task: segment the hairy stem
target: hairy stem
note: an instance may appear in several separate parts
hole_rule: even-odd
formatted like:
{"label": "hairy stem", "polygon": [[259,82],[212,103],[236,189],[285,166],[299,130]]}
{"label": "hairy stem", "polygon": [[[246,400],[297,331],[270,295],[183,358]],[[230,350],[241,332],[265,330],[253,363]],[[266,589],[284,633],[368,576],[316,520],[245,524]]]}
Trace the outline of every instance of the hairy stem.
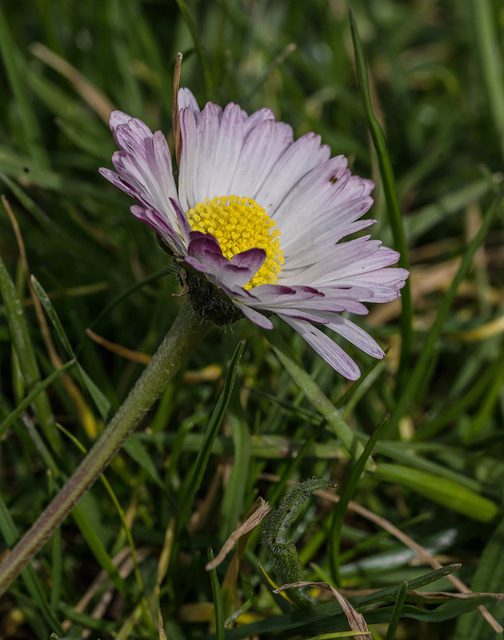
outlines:
{"label": "hairy stem", "polygon": [[186,300],[175,321],[153,358],[101,436],[72,476],[34,524],[12,551],[0,565],[0,595],[4,593],[30,560],[34,556],[79,500],[93,484],[115,455],[128,435],[132,432],[186,361],[202,338],[206,335],[213,325],[200,317]]}

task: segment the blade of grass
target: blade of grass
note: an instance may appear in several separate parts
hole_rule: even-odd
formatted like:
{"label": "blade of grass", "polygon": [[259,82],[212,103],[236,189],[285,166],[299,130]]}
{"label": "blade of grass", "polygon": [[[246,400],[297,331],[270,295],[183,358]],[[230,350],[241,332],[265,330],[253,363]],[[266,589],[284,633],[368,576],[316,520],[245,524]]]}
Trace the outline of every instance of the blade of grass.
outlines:
{"label": "blade of grass", "polygon": [[3,59],[8,80],[17,103],[17,109],[21,122],[25,151],[40,168],[48,168],[50,164],[48,155],[43,144],[41,130],[37,118],[34,104],[27,92],[27,87],[24,70],[21,64],[21,55],[11,35],[8,22],[0,6],[0,52]]}
{"label": "blade of grass", "polygon": [[490,522],[495,519],[499,511],[497,505],[490,500],[479,495],[452,481],[409,467],[384,463],[380,463],[374,470],[375,475],[382,480],[399,484],[412,490],[449,509],[463,514],[479,522]]}
{"label": "blade of grass", "polygon": [[273,60],[268,66],[249,91],[241,101],[242,106],[245,106],[254,96],[275,70],[282,65],[283,65],[286,60],[297,48],[296,43],[289,43]]}
{"label": "blade of grass", "polygon": [[[46,590],[42,585],[32,565],[31,564],[22,571],[21,576],[27,590],[35,602],[42,617],[46,621],[50,628],[55,629],[59,633],[63,633],[63,629],[58,620],[56,613],[47,601],[45,594]],[[0,494],[0,530],[5,541],[8,547],[13,547],[19,537],[18,530],[4,501]]]}
{"label": "blade of grass", "polygon": [[28,407],[35,399],[39,393],[49,386],[54,381],[65,371],[74,365],[77,361],[71,360],[55,371],[43,381],[35,385],[30,393],[26,397],[0,424],[0,437]]}
{"label": "blade of grass", "polygon": [[[373,110],[369,88],[369,81],[366,61],[352,9],[349,7],[351,29],[357,73],[360,87],[364,111],[377,156],[385,196],[388,208],[390,223],[394,238],[395,248],[400,252],[399,266],[409,270],[410,269],[401,212],[399,206],[396,190],[393,170],[383,132]],[[396,378],[399,391],[403,385],[407,370],[410,366],[413,340],[413,309],[410,282],[408,278],[401,293],[402,304],[401,321],[401,332],[402,340],[399,368]]]}
{"label": "blade of grass", "polygon": [[394,640],[396,632],[408,587],[408,581],[404,580],[401,585],[401,587],[397,596],[396,600],[385,638],[385,640]]}
{"label": "blade of grass", "polygon": [[[135,576],[142,603],[142,609],[144,617],[147,621],[151,621],[147,612],[148,608],[145,598],[143,583],[140,573],[136,551],[130,528],[123,510],[119,501],[112,487],[104,474],[100,474],[100,479],[107,491],[116,509],[122,524],[123,530],[129,545],[131,555],[134,565]],[[120,577],[117,568],[108,554],[107,555],[109,559],[105,558],[106,565],[102,567],[109,575],[113,581]],[[64,428],[60,426],[62,431],[74,444],[83,454],[87,454],[87,450],[76,437]],[[111,568],[111,562],[114,569],[112,575],[110,574]],[[79,505],[73,509],[75,510],[79,511]],[[76,517],[76,522],[80,525]]]}
{"label": "blade of grass", "polygon": [[502,352],[496,357],[500,365],[496,372],[495,376],[489,386],[485,395],[480,402],[480,406],[465,435],[465,442],[470,443],[477,439],[489,420],[492,412],[501,395],[504,381],[504,352]]}
{"label": "blade of grass", "polygon": [[[491,591],[495,589],[501,591],[504,578],[504,555],[502,551],[504,536],[504,518],[492,534],[478,562],[475,573],[471,581],[471,587],[474,592],[483,589]],[[479,613],[474,612],[469,615],[461,617],[457,624],[455,635],[460,638],[469,637],[473,640],[483,640],[489,637],[489,629],[487,624]],[[504,607],[502,602],[494,605],[490,610],[494,616],[501,620]]]}
{"label": "blade of grass", "polygon": [[490,180],[485,178],[473,182],[459,189],[442,196],[432,204],[429,204],[414,212],[409,214],[404,220],[404,227],[406,232],[408,243],[410,245],[423,235],[438,225],[440,219],[446,220],[450,216],[466,208],[468,205],[478,201],[487,194],[492,192],[493,186]]}
{"label": "blade of grass", "polygon": [[238,411],[233,412],[231,408],[228,419],[233,441],[233,460],[231,470],[222,501],[219,531],[220,536],[224,541],[235,530],[242,511],[249,469],[250,457],[250,449],[249,445],[250,435],[246,417],[240,416]]}
{"label": "blade of grass", "polygon": [[47,294],[42,286],[32,274],[31,281],[34,289],[40,301],[56,332],[61,343],[68,355],[74,359],[77,363],[77,370],[80,384],[86,388],[89,394],[95,403],[103,419],[106,419],[111,409],[111,405],[105,396],[92,380],[80,364],[77,362],[75,353],[72,347],[61,322]]}
{"label": "blade of grass", "polygon": [[479,52],[482,73],[489,100],[493,121],[501,149],[502,156],[504,159],[504,91],[502,54],[498,42],[498,20],[496,12],[490,0],[471,0],[474,27],[477,47]]}
{"label": "blade of grass", "polygon": [[340,499],[333,515],[329,537],[329,555],[331,574],[336,585],[340,585],[339,566],[339,560],[340,544],[342,528],[347,509],[348,504],[352,498],[360,478],[370,457],[375,445],[384,433],[388,420],[387,416],[370,437],[362,453],[356,461],[352,468],[350,473],[343,484],[343,490],[340,494]]}
{"label": "blade of grass", "polygon": [[302,439],[298,440],[300,446],[292,460],[286,467],[286,468],[280,475],[280,481],[272,486],[272,490],[268,494],[268,500],[271,505],[276,505],[280,497],[285,491],[287,485],[292,476],[303,461],[306,455],[326,427],[326,423],[325,421],[314,430],[302,443]]}
{"label": "blade of grass", "polygon": [[[216,640],[225,640],[224,614],[221,590],[217,575],[217,571],[215,567],[214,569],[210,570],[210,576],[213,600],[214,601],[215,623]],[[207,554],[208,562],[211,562],[214,558],[213,550],[209,547]]]}
{"label": "blade of grass", "polygon": [[164,488],[164,484],[147,450],[140,439],[138,438],[138,434],[133,433],[124,442],[123,447],[126,452],[140,467],[144,469],[151,479],[160,487]]}
{"label": "blade of grass", "polygon": [[479,377],[463,394],[459,396],[443,411],[436,416],[429,422],[419,428],[414,437],[415,441],[429,441],[450,422],[454,422],[458,417],[463,415],[464,411],[479,400],[482,395],[488,390],[501,368],[504,368],[504,358],[497,358],[491,365],[486,367]]}
{"label": "blade of grass", "polygon": [[188,474],[180,493],[179,508],[177,524],[177,538],[179,537],[189,519],[195,496],[201,484],[211,452],[213,444],[219,430],[233,390],[237,375],[239,365],[245,346],[245,341],[241,341],[236,348],[227,373],[224,389],[220,395],[206,429],[203,441],[196,460]]}
{"label": "blade of grass", "polygon": [[[40,381],[40,373],[24,313],[13,283],[3,261],[0,256],[0,292],[3,298],[12,340],[23,376],[30,393]],[[55,425],[55,421],[49,401],[45,391],[41,389],[34,399],[34,405],[37,416],[46,437],[55,452],[62,452],[62,441]]]}
{"label": "blade of grass", "polygon": [[62,584],[63,566],[62,536],[61,532],[61,528],[57,528],[53,534],[51,555],[52,561],[51,566],[52,570],[51,577],[51,581],[50,602],[53,609],[57,610],[61,597]]}
{"label": "blade of grass", "polygon": [[185,0],[176,0],[177,4],[185,22],[191,34],[201,67],[206,96],[207,100],[212,100],[214,91],[210,70],[207,61],[207,56],[204,51],[194,22],[191,16]]}
{"label": "blade of grass", "polygon": [[472,263],[474,255],[486,236],[494,217],[501,207],[504,191],[501,189],[499,194],[487,211],[484,216],[480,228],[473,238],[463,256],[460,267],[443,299],[436,318],[429,331],[427,339],[421,351],[420,357],[411,374],[407,376],[408,380],[391,415],[389,426],[390,433],[395,431],[409,404],[413,399],[418,388],[425,383],[426,372],[432,367],[432,360],[435,356],[436,344],[451,306],[455,298],[459,286],[465,277]]}
{"label": "blade of grass", "polygon": [[171,265],[159,270],[148,276],[134,283],[129,287],[123,291],[104,307],[102,311],[100,312],[89,326],[90,330],[99,324],[101,320],[109,314],[111,310],[117,306],[120,302],[133,293],[153,281],[163,277],[174,273],[174,266]]}
{"label": "blade of grass", "polygon": [[[465,488],[473,491],[479,493],[484,491],[484,483],[470,477],[467,473],[463,473],[453,470],[445,456],[445,462],[441,464],[428,458],[431,453],[438,456],[442,456],[444,452],[448,453],[450,449],[440,446],[438,442],[431,445],[420,446],[415,443],[385,440],[375,445],[375,451],[405,466],[418,469],[425,472],[448,479]],[[461,455],[463,449],[458,448]]]}
{"label": "blade of grass", "polygon": [[49,230],[53,230],[55,227],[54,223],[47,215],[23,190],[15,181],[10,179],[5,173],[0,172],[0,178],[12,192],[18,200],[35,218],[39,222],[43,228],[47,228]]}
{"label": "blade of grass", "polygon": [[[292,636],[292,631],[310,627],[328,621],[335,630],[336,628],[336,620],[341,619],[343,624],[349,625],[338,604],[331,602],[319,605],[315,608],[276,616],[262,621],[244,625],[226,632],[226,640],[238,640],[256,635],[278,632]],[[359,611],[364,607],[387,601],[394,600],[401,589],[401,585],[394,585],[380,590],[368,595],[349,598],[349,602]],[[455,572],[460,568],[461,564],[451,564],[423,575],[409,582],[409,590],[416,590]],[[367,622],[371,623],[370,613],[366,613]],[[390,618],[390,611],[383,620],[387,622]],[[461,605],[469,604],[465,601],[460,601]]]}
{"label": "blade of grass", "polygon": [[320,389],[311,377],[295,360],[289,348],[277,330],[273,330],[266,335],[267,338],[280,361],[294,381],[303,392],[314,407],[325,419],[351,457],[359,457],[365,448],[348,425],[342,418],[339,412]]}

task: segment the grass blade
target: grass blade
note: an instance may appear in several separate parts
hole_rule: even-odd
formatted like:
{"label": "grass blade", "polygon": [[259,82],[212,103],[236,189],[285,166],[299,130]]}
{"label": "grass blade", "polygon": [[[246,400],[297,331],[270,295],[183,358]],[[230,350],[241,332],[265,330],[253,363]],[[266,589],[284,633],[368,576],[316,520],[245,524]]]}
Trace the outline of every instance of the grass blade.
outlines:
{"label": "grass blade", "polygon": [[213,445],[229,402],[236,379],[239,365],[245,346],[245,341],[241,341],[235,350],[226,378],[225,385],[213,412],[207,427],[200,451],[194,464],[188,475],[180,494],[180,507],[177,524],[177,534],[181,533],[189,518],[196,493],[201,484]]}
{"label": "grass blade", "polygon": [[25,151],[42,168],[47,168],[49,164],[49,158],[42,143],[42,137],[33,102],[26,91],[25,73],[20,64],[21,58],[16,44],[11,36],[8,22],[0,6],[0,52],[3,59],[9,82],[17,104],[21,120]]}
{"label": "grass blade", "polygon": [[[61,343],[68,355],[73,358],[77,358],[60,320],[47,294],[42,286],[32,274],[31,281],[34,289],[47,315],[51,321]],[[107,418],[112,407],[106,397],[91,379],[81,365],[77,361],[77,371],[80,378],[81,385],[86,388],[89,394],[93,400],[103,419]]]}
{"label": "grass blade", "polygon": [[[350,20],[357,73],[366,119],[376,152],[385,196],[388,208],[391,228],[393,233],[395,247],[400,254],[399,266],[409,270],[409,263],[407,255],[407,249],[401,213],[399,206],[395,185],[394,175],[384,135],[379,123],[374,114],[370,94],[367,67],[364,53],[351,7],[350,7]],[[401,326],[402,342],[399,369],[397,378],[399,389],[405,376],[406,369],[410,366],[413,338],[413,309],[410,282],[408,278],[401,293],[402,301]]]}
{"label": "grass blade", "polygon": [[142,288],[146,285],[160,278],[174,273],[174,265],[169,266],[157,271],[142,279],[134,283],[114,298],[110,303],[106,305],[89,326],[92,330],[105,317],[123,300],[136,291]]}
{"label": "grass blade", "polygon": [[345,481],[343,486],[343,490],[340,495],[340,500],[334,512],[331,525],[331,531],[329,536],[330,544],[330,564],[332,577],[338,586],[340,584],[339,573],[339,557],[341,534],[343,523],[348,505],[354,493],[362,473],[376,444],[385,431],[387,424],[388,416],[378,427],[369,439],[362,453],[356,461],[348,477]]}
{"label": "grass blade", "polygon": [[408,467],[393,464],[381,463],[375,468],[375,475],[383,480],[399,484],[412,490],[447,508],[465,515],[479,522],[492,522],[500,511],[494,502],[475,493],[450,480]]}
{"label": "grass blade", "polygon": [[498,29],[497,31],[498,19],[491,0],[471,0],[476,40],[480,58],[482,75],[484,79],[489,100],[491,113],[501,149],[502,156],[504,159],[504,90],[502,53],[497,39]]}
{"label": "grass blade", "polygon": [[[289,636],[296,635],[291,631],[296,630],[300,632],[303,628],[308,636],[307,628],[312,630],[311,636],[316,625],[319,632],[319,627],[327,622],[334,631],[338,629],[337,621],[341,621],[341,628],[348,627],[348,623],[338,604],[333,602],[320,605],[312,609],[306,609],[301,612],[288,613],[261,621],[242,626],[226,632],[226,640],[238,640],[256,635],[282,631],[282,635],[289,632]],[[351,605],[359,611],[364,607],[396,599],[402,585],[394,585],[368,595],[349,598]],[[409,582],[409,590],[415,590],[432,583],[460,569],[461,564],[450,564],[438,570],[432,571]],[[389,621],[391,612],[387,610],[387,615],[382,617],[379,621]],[[373,624],[372,613],[366,613],[366,621]],[[469,606],[467,601],[460,601],[458,604]],[[415,608],[415,612],[422,610]]]}
{"label": "grass blade", "polygon": [[408,381],[392,413],[389,427],[390,431],[394,431],[419,387],[424,384],[424,379],[435,355],[436,343],[456,294],[459,286],[465,277],[472,263],[474,255],[486,236],[496,213],[500,209],[504,193],[502,189],[498,196],[485,214],[480,228],[473,238],[464,254],[460,267],[443,299],[436,318],[429,331],[427,340],[422,349],[420,357],[412,373],[408,377]]}
{"label": "grass blade", "polygon": [[[8,322],[12,339],[24,380],[30,393],[40,381],[40,374],[24,313],[13,283],[3,261],[0,256],[0,292],[3,298]],[[55,452],[62,452],[62,441],[55,425],[55,421],[49,401],[45,391],[41,389],[34,399],[34,405],[37,416],[47,438]]]}
{"label": "grass blade", "polygon": [[[221,590],[217,575],[217,571],[215,567],[214,569],[210,570],[210,576],[213,599],[214,603],[216,635],[217,640],[225,640],[224,614]],[[209,548],[207,554],[208,562],[211,562],[214,558],[213,550]]]}
{"label": "grass blade", "polygon": [[402,609],[408,588],[408,581],[404,580],[401,585],[401,587],[397,596],[392,615],[389,624],[385,640],[394,640]]}
{"label": "grass blade", "polygon": [[195,25],[188,8],[185,0],[176,0],[178,7],[191,34],[199,61],[200,62],[207,101],[213,99],[213,84],[211,75],[207,60],[207,55],[204,51]]}
{"label": "grass blade", "polygon": [[75,360],[71,360],[55,371],[43,381],[35,385],[33,389],[26,397],[0,424],[0,436],[4,433],[21,414],[35,400],[39,393],[40,393],[54,381],[65,371],[75,364]]}
{"label": "grass blade", "polygon": [[[504,580],[504,555],[502,551],[504,536],[504,518],[493,533],[488,542],[479,561],[473,578],[471,582],[471,589],[476,592],[481,590],[496,591],[501,591]],[[479,613],[474,612],[460,618],[456,628],[455,637],[460,638],[469,637],[473,640],[483,640],[490,637],[490,630],[488,624]],[[502,621],[504,609],[504,603],[500,602],[493,605],[489,609],[492,614]]]}
{"label": "grass blade", "polygon": [[[55,630],[59,633],[63,633],[63,629],[57,618],[55,613],[47,601],[45,594],[45,590],[42,585],[39,578],[30,563],[21,573],[21,577],[27,590],[30,594],[37,606],[40,613],[51,629]],[[0,530],[5,541],[8,546],[13,547],[19,537],[19,532],[4,501],[0,494]]]}
{"label": "grass blade", "polygon": [[233,441],[233,463],[223,498],[221,510],[221,520],[219,530],[221,539],[227,539],[234,529],[235,530],[243,508],[246,487],[250,461],[250,435],[247,423],[246,416],[235,415],[231,408],[228,419]]}
{"label": "grass blade", "polygon": [[320,389],[310,376],[295,360],[290,350],[278,331],[274,330],[265,335],[280,361],[294,381],[319,413],[324,417],[351,457],[357,457],[362,455],[364,447],[347,424],[342,418],[339,412]]}

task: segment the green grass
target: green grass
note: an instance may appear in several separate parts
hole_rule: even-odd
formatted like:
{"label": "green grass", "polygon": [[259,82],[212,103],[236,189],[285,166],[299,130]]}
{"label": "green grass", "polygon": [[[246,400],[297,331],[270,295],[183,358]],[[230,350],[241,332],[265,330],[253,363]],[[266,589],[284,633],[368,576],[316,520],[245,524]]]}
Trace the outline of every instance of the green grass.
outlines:
{"label": "green grass", "polygon": [[[217,569],[207,573],[204,566],[247,515],[258,494],[277,507],[292,484],[316,477],[338,482],[343,514],[333,493],[307,498],[290,533],[310,581],[328,581],[349,596],[377,638],[485,640],[502,636],[475,607],[483,605],[497,623],[504,624],[504,604],[485,594],[503,591],[504,379],[503,209],[501,201],[504,121],[503,54],[504,14],[495,1],[357,0],[351,5],[362,48],[355,53],[348,10],[343,2],[294,0],[143,1],[86,3],[40,0],[25,4],[5,0],[0,10],[0,190],[14,212],[27,253],[27,274],[6,208],[0,204],[0,556],[23,536],[77,466],[145,366],[98,346],[86,329],[130,350],[153,354],[181,307],[174,270],[149,229],[129,214],[130,201],[97,174],[99,166],[110,166],[114,144],[105,120],[112,106],[139,117],[171,137],[172,74],[177,51],[183,52],[182,85],[190,87],[199,101],[238,102],[249,112],[267,105],[299,135],[315,130],[336,154],[347,154],[352,171],[376,181],[373,235],[403,251],[403,262],[411,264],[411,303],[378,306],[358,322],[390,351],[380,364],[348,346],[364,373],[360,382],[349,385],[284,325],[268,335],[244,320],[207,337],[109,467],[0,600],[0,638],[89,638],[157,639],[162,625],[167,638],[308,638],[345,631],[349,623],[327,591],[316,594],[322,605],[300,610],[273,592],[257,563],[276,584],[281,580],[256,528]],[[466,599],[427,599],[403,590],[457,591],[447,576],[456,576],[480,595]],[[407,548],[415,543],[427,549],[445,568]],[[45,335],[32,299],[39,300],[50,338]],[[366,446],[380,425],[379,438],[369,455]]]}

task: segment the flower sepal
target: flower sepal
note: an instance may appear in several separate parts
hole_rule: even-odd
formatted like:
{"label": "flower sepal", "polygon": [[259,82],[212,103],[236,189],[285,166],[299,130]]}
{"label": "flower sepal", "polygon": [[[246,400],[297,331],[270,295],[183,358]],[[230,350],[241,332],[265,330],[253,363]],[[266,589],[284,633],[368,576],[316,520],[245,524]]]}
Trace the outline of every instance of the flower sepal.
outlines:
{"label": "flower sepal", "polygon": [[179,281],[183,288],[183,293],[187,293],[189,299],[192,307],[204,321],[209,321],[219,327],[229,325],[243,318],[243,314],[236,306],[225,292],[218,286],[209,281],[206,276],[192,267],[182,258],[178,257],[174,257],[175,262],[178,266],[177,273]]}

